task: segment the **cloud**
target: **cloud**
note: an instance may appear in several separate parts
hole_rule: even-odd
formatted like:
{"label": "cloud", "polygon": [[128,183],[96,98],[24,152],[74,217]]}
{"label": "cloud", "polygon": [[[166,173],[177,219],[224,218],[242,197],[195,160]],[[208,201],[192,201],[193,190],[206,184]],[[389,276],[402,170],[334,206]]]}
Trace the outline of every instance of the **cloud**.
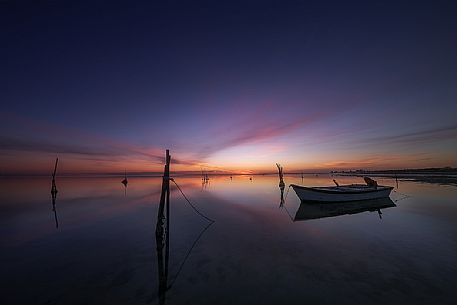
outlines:
{"label": "cloud", "polygon": [[[326,115],[320,113],[285,121],[281,119],[275,120],[268,120],[262,119],[253,124],[250,122],[243,124],[238,123],[236,126],[232,126],[231,130],[235,130],[235,134],[231,134],[226,130],[219,130],[214,136],[214,144],[205,146],[197,152],[198,158],[203,159],[215,153],[225,149],[245,144],[255,143],[256,142],[273,138],[287,134],[305,126],[314,123]],[[249,126],[243,128],[239,126]]]}
{"label": "cloud", "polygon": [[[0,142],[1,144],[0,153],[4,154],[10,152],[19,152],[46,153],[60,155],[64,154],[71,155],[72,158],[83,159],[89,161],[117,161],[129,159],[141,160],[157,164],[164,164],[164,156],[163,149],[152,148],[148,147],[141,147],[129,144],[111,143],[106,143],[102,142],[96,143],[79,144],[57,143],[57,141],[41,140],[24,139],[0,136]],[[173,163],[184,165],[195,165],[199,162],[195,160],[184,160],[173,156]]]}
{"label": "cloud", "polygon": [[158,162],[164,157],[156,154],[146,152],[126,146],[122,147],[109,145],[97,144],[77,145],[79,144],[69,144],[53,142],[46,140],[39,140],[23,139],[8,137],[0,137],[1,149],[3,151],[39,152],[61,154],[71,154],[94,158],[95,159],[102,159],[118,157],[126,157],[133,154],[145,158],[149,158]]}
{"label": "cloud", "polygon": [[392,136],[384,136],[373,138],[366,141],[379,144],[417,144],[430,143],[439,141],[448,140],[452,139],[457,140],[457,124],[449,126],[431,129],[414,132],[406,133],[401,134]]}
{"label": "cloud", "polygon": [[[9,113],[1,112],[0,117],[2,121],[1,125],[2,133],[10,135],[6,136],[0,135],[0,154],[6,155],[9,152],[32,152],[36,153],[65,154],[71,155],[72,158],[83,159],[89,161],[109,161],[113,162],[121,160],[132,159],[140,160],[155,164],[165,164],[165,148],[137,145],[103,136],[93,133],[89,133],[56,124],[24,117]],[[174,164],[187,165],[191,166],[201,164],[198,160],[180,157],[179,153],[172,153],[172,159]],[[13,129],[9,128],[14,125]]]}

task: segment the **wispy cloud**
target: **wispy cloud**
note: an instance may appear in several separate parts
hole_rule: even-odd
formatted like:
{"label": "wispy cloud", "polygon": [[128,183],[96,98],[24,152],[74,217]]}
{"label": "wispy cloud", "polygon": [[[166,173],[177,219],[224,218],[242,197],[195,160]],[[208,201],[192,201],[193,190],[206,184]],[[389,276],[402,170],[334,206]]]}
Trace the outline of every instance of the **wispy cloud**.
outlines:
{"label": "wispy cloud", "polygon": [[326,114],[319,113],[293,119],[289,119],[289,121],[281,120],[282,119],[274,120],[271,119],[267,120],[265,119],[257,121],[253,124],[250,121],[243,124],[238,123],[229,130],[235,131],[231,133],[227,130],[220,130],[214,134],[214,139],[212,142],[215,144],[206,145],[197,152],[198,158],[203,159],[215,153],[225,149],[245,144],[256,143],[260,141],[266,140],[285,135],[305,126],[309,125],[323,118]]}
{"label": "wispy cloud", "polygon": [[[69,144],[53,142],[41,140],[41,141],[0,136],[0,141],[1,145],[0,152],[2,154],[9,152],[21,152],[44,153],[60,155],[64,154],[69,155],[73,158],[91,161],[116,161],[134,159],[156,164],[164,164],[164,153],[162,149],[135,146],[130,144],[122,144],[111,145],[104,143],[88,143],[83,145],[75,144]],[[196,165],[200,163],[195,160],[185,160],[173,156],[173,163],[185,165]]]}
{"label": "wispy cloud", "polygon": [[457,141],[457,124],[448,126],[430,129],[418,131],[389,136],[383,136],[372,138],[365,141],[372,143],[385,144],[416,144],[431,143],[439,141],[448,140],[452,139]]}
{"label": "wispy cloud", "polygon": [[[1,113],[0,116],[3,120],[2,127],[2,135],[0,135],[0,155],[20,155],[17,153],[35,153],[38,155],[48,154],[61,155],[67,155],[68,159],[77,159],[98,162],[118,162],[143,161],[147,164],[164,164],[164,148],[147,145],[140,145],[134,144],[104,136],[85,132],[51,123],[39,121],[15,115]],[[198,161],[190,158],[183,158],[178,152],[172,152],[173,163],[176,164],[194,166],[200,164]],[[8,126],[18,126],[9,133]]]}

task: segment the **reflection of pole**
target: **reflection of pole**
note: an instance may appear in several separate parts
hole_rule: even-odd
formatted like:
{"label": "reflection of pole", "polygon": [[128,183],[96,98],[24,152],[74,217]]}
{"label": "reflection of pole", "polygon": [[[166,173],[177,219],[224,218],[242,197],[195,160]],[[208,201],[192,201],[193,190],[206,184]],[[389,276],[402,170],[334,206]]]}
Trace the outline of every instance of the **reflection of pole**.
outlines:
{"label": "reflection of pole", "polygon": [[[169,250],[169,179],[169,170],[171,158],[169,154],[169,150],[166,150],[166,163],[164,168],[164,172],[162,184],[162,189],[157,218],[156,231],[156,242],[158,265],[159,287],[159,303],[164,305],[167,287],[168,266]],[[167,227],[165,230],[164,225],[165,218],[167,222]],[[166,205],[166,219],[163,213]],[[165,262],[164,257],[163,249],[166,245],[165,254]]]}
{"label": "reflection of pole", "polygon": [[56,200],[57,192],[52,192],[52,201],[53,209],[52,209],[54,213],[55,219],[56,228],[58,228],[58,221],[56,207]]}
{"label": "reflection of pole", "polygon": [[52,181],[51,194],[56,193],[57,193],[57,190],[55,180],[56,173],[58,162],[58,158],[56,158],[54,171],[52,175]]}
{"label": "reflection of pole", "polygon": [[56,208],[56,199],[58,191],[57,189],[55,180],[57,167],[58,163],[58,158],[56,158],[54,170],[52,176],[52,182],[51,191],[53,210],[55,218],[56,228],[58,228],[58,222]]}
{"label": "reflection of pole", "polygon": [[[169,242],[170,222],[170,194],[169,185],[167,189],[166,200],[166,238],[165,267],[165,279],[169,278],[168,277],[168,272],[169,252]],[[169,179],[168,182],[169,184]],[[166,279],[165,282],[166,284]]]}
{"label": "reflection of pole", "polygon": [[281,186],[280,187],[281,194],[280,203],[280,207],[283,207],[284,203],[284,192],[285,186],[283,185]]}

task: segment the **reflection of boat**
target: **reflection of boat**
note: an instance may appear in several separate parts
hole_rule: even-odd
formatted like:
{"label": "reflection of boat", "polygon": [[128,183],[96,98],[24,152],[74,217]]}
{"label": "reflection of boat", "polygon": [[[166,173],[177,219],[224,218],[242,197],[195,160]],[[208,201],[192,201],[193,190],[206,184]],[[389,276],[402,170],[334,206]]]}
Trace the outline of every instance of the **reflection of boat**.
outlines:
{"label": "reflection of boat", "polygon": [[393,187],[387,186],[378,186],[375,180],[365,177],[366,185],[357,184],[345,185],[340,185],[334,180],[336,187],[305,187],[292,184],[294,190],[301,201],[331,202],[340,202],[375,199],[384,198],[388,198]]}
{"label": "reflection of boat", "polygon": [[380,209],[382,209],[396,206],[394,202],[389,198],[380,198],[382,199],[377,199],[358,201],[352,201],[340,203],[311,203],[302,202],[293,219],[295,221],[314,219],[327,217],[331,217],[348,214],[355,214],[368,211],[377,211],[381,217]]}

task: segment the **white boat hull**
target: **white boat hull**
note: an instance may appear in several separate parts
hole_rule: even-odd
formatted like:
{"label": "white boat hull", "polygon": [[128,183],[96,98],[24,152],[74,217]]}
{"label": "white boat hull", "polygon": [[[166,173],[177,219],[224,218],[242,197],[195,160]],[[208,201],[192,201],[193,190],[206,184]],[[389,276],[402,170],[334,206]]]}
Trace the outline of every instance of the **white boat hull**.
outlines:
{"label": "white boat hull", "polygon": [[335,187],[306,187],[295,185],[291,185],[301,201],[322,202],[338,202],[355,201],[377,199],[384,198],[388,198],[393,188],[389,186],[378,186],[377,188],[364,186],[352,186],[354,185]]}

